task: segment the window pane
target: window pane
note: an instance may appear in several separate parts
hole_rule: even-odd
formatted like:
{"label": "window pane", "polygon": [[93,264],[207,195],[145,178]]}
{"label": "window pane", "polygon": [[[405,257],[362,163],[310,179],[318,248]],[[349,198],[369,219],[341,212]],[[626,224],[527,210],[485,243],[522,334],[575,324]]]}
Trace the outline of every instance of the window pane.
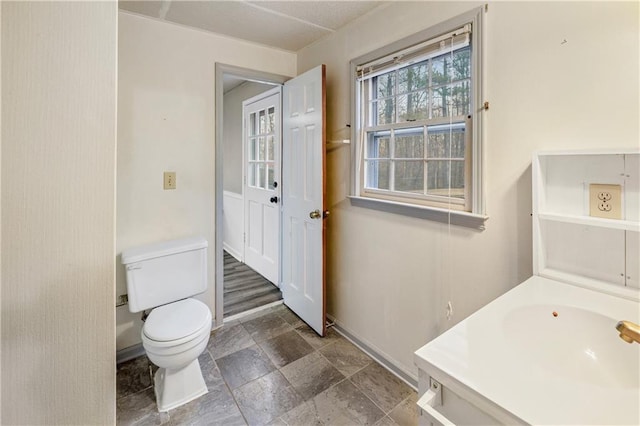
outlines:
{"label": "window pane", "polygon": [[399,94],[410,92],[426,88],[428,84],[427,61],[398,70],[398,90]]}
{"label": "window pane", "polygon": [[430,105],[431,109],[431,118],[436,118],[445,116],[445,111],[444,104],[443,95],[439,89],[430,89],[431,99]]}
{"label": "window pane", "polygon": [[268,136],[266,141],[267,145],[267,158],[265,158],[269,161],[273,161],[274,159],[274,137],[272,136]]}
{"label": "window pane", "polygon": [[471,61],[470,48],[466,47],[458,50],[453,53],[452,71],[452,80],[461,80],[470,78],[471,74]]}
{"label": "window pane", "polygon": [[427,180],[427,193],[431,195],[449,196],[464,199],[464,160],[433,160],[427,162],[428,173]]}
{"label": "window pane", "polygon": [[452,197],[464,199],[464,184],[465,180],[464,173],[464,161],[451,161],[451,195]]}
{"label": "window pane", "polygon": [[257,139],[255,138],[250,138],[248,141],[248,158],[250,161],[258,159],[256,157],[256,147]]}
{"label": "window pane", "polygon": [[262,110],[260,111],[259,112],[259,133],[262,134],[266,133],[266,121],[267,123],[265,112],[266,111]]}
{"label": "window pane", "polygon": [[392,96],[395,94],[395,72],[396,71],[381,75],[375,78],[375,85],[376,87],[375,98],[384,98]]}
{"label": "window pane", "polygon": [[396,191],[420,193],[421,195],[423,193],[424,179],[424,161],[395,161],[394,178],[394,188]]}
{"label": "window pane", "polygon": [[268,110],[268,114],[266,128],[266,133],[270,133],[274,132],[275,128],[275,111],[274,107],[270,107]]}
{"label": "window pane", "polygon": [[451,81],[451,72],[449,67],[450,61],[450,54],[446,54],[433,58],[431,61],[431,85],[434,86],[450,83]]}
{"label": "window pane", "polygon": [[256,135],[257,123],[256,113],[251,113],[249,119],[249,136],[254,136]]}
{"label": "window pane", "polygon": [[382,161],[367,161],[365,169],[365,185],[367,188],[384,189],[389,189],[389,160],[384,160]]}
{"label": "window pane", "polygon": [[450,99],[451,105],[448,107],[450,108],[449,115],[454,116],[465,115],[469,114],[470,106],[470,83],[468,80],[452,84],[449,87]]}
{"label": "window pane", "polygon": [[267,163],[267,181],[268,189],[272,190],[276,188],[274,186],[273,184],[275,179],[274,164],[272,163]]}
{"label": "window pane", "polygon": [[449,192],[449,160],[433,160],[431,161],[427,161],[427,193],[431,195],[448,196]]}
{"label": "window pane", "polygon": [[[445,128],[440,130],[432,130],[433,128],[429,126],[428,131],[427,158],[450,158],[448,157],[464,159],[465,149],[465,143],[464,128],[457,127],[450,129]],[[460,126],[457,123],[453,126]],[[443,126],[437,126],[440,128]]]}
{"label": "window pane", "polygon": [[438,87],[432,89],[432,117],[441,117],[465,115],[469,114],[470,94],[470,85],[468,80],[460,82]]}
{"label": "window pane", "polygon": [[265,164],[263,163],[259,163],[254,165],[256,169],[256,181],[255,186],[261,188],[265,188]]}
{"label": "window pane", "polygon": [[428,133],[428,137],[427,154],[428,158],[448,158],[450,154],[449,131],[437,131],[437,132],[429,130]]}
{"label": "window pane", "polygon": [[247,177],[248,185],[252,187],[256,187],[255,168],[255,164],[251,163],[249,163],[247,168],[247,172],[248,176]]}
{"label": "window pane", "polygon": [[424,139],[421,127],[419,132],[403,134],[397,131],[395,135],[395,145],[394,158],[424,158]]}
{"label": "window pane", "polygon": [[394,123],[395,121],[395,107],[394,98],[384,99],[373,103],[373,109],[375,112],[376,121],[374,124],[380,125]]}
{"label": "window pane", "polygon": [[264,161],[265,157],[265,137],[259,137],[258,140],[258,156],[257,160]]}
{"label": "window pane", "polygon": [[455,129],[451,134],[452,139],[451,144],[451,157],[454,158],[464,159],[465,155],[465,133],[464,129]]}
{"label": "window pane", "polygon": [[427,97],[427,90],[420,91],[399,96],[397,101],[398,115],[398,122],[413,121],[428,118]]}
{"label": "window pane", "polygon": [[375,133],[369,135],[367,146],[366,158],[389,158],[390,153],[389,149],[390,139],[390,132],[381,132]]}

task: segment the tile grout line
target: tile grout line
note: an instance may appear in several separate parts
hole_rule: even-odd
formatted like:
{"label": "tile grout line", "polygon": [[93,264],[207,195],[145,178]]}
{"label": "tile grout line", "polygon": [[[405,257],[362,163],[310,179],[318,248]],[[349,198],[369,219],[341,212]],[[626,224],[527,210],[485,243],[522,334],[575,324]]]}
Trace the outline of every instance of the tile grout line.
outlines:
{"label": "tile grout line", "polygon": [[[395,407],[388,413],[367,395],[360,386],[359,386],[350,379],[354,376],[368,367],[374,362],[377,362],[367,354],[367,356],[370,360],[366,365],[361,368],[357,370],[352,374],[348,376],[345,375],[345,379],[344,379],[332,386],[331,386],[324,391],[326,391],[336,386],[341,383],[345,380],[349,380],[352,385],[361,392],[363,396],[369,400],[383,413],[383,417],[387,416]],[[323,353],[318,350],[321,356],[333,367],[337,369],[326,357]],[[330,344],[323,346],[327,347],[330,345],[335,344],[335,342]],[[400,402],[404,402],[404,399]],[[344,338],[343,336],[340,337]]]}
{"label": "tile grout line", "polygon": [[220,369],[217,366],[217,363],[214,358],[214,364],[215,362],[218,369],[223,380],[223,382],[230,394],[236,407],[240,413],[246,425],[249,425],[249,423],[238,403],[238,402],[233,392],[229,386],[226,380],[222,374]]}

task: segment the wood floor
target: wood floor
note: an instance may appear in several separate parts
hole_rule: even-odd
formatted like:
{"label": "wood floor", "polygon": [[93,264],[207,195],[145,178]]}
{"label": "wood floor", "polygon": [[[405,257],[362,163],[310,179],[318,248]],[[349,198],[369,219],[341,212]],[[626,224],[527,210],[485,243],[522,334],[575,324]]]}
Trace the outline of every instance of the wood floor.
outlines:
{"label": "wood floor", "polygon": [[223,299],[224,307],[224,317],[226,317],[277,301],[282,299],[281,291],[273,284],[261,275],[236,259],[225,251],[224,254],[224,295]]}

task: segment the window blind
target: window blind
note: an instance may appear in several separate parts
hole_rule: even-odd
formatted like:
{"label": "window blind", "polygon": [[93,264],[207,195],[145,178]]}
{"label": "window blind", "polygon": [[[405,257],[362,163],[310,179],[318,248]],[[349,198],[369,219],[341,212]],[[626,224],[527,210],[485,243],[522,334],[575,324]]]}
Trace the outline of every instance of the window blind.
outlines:
{"label": "window blind", "polygon": [[455,30],[408,48],[363,64],[356,67],[357,76],[359,81],[363,80],[370,79],[381,74],[405,67],[413,63],[419,62],[446,52],[458,49],[469,45],[471,30],[471,24],[467,24]]}

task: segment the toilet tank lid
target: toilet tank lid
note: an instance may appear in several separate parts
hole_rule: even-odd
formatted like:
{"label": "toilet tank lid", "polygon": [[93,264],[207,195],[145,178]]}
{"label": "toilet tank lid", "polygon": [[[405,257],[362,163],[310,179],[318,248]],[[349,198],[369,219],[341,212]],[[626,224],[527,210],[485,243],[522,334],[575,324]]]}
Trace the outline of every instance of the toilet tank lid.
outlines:
{"label": "toilet tank lid", "polygon": [[209,245],[204,237],[192,237],[183,239],[161,242],[127,249],[122,252],[121,263],[125,265],[153,258],[165,256],[177,253],[205,248]]}

